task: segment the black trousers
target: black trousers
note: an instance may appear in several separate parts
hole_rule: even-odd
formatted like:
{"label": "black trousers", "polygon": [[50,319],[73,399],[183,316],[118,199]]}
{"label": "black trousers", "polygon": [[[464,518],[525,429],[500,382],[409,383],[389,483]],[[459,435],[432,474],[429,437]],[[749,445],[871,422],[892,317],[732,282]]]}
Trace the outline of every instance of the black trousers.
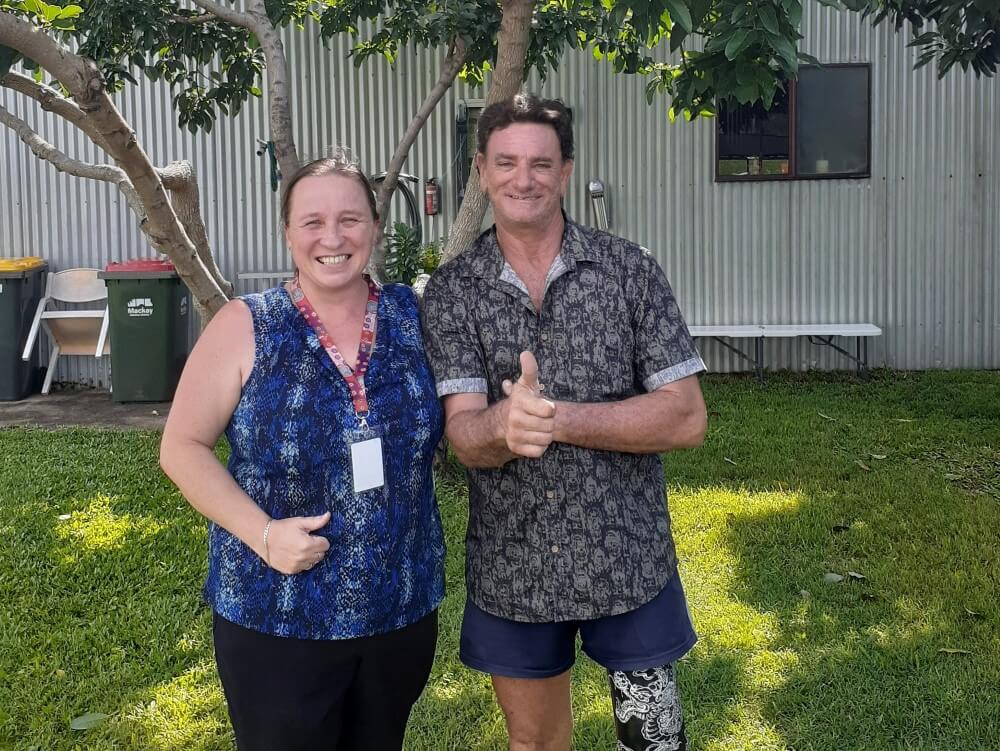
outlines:
{"label": "black trousers", "polygon": [[216,659],[239,751],[399,751],[402,747],[406,724],[412,707],[427,683],[434,655],[437,633],[437,611],[415,623],[391,633],[348,640],[307,640],[279,637],[250,630],[214,615],[213,625]]}

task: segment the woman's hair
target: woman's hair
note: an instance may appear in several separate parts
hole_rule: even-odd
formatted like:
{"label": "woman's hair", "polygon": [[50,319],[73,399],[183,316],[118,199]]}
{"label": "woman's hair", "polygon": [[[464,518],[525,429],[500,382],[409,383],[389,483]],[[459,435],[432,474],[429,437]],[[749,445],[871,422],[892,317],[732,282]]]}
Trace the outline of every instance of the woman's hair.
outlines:
{"label": "woman's hair", "polygon": [[330,156],[311,161],[301,166],[292,176],[286,185],[281,204],[281,215],[284,226],[288,227],[291,201],[294,188],[302,178],[317,176],[341,176],[356,180],[363,189],[374,219],[378,219],[375,195],[372,184],[358,164],[352,159],[344,149],[338,148]]}

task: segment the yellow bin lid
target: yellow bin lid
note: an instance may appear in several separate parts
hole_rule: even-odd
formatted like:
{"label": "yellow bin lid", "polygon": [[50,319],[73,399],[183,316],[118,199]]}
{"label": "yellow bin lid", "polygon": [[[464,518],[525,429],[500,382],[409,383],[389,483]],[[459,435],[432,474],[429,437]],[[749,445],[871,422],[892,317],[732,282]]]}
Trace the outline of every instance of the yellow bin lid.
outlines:
{"label": "yellow bin lid", "polygon": [[45,262],[41,257],[34,256],[19,258],[0,258],[0,272],[7,272],[26,271],[34,269],[45,264]]}

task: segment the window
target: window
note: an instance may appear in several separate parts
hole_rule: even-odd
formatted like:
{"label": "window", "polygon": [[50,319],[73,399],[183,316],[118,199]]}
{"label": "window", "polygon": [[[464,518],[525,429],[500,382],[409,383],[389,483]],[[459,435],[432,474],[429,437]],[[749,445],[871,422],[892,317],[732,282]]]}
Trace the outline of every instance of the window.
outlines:
{"label": "window", "polygon": [[763,180],[800,178],[865,177],[870,176],[870,65],[851,65],[802,66],[798,79],[787,82],[786,91],[777,91],[771,110],[765,110],[761,104],[747,105],[720,103],[718,115],[716,181]]}

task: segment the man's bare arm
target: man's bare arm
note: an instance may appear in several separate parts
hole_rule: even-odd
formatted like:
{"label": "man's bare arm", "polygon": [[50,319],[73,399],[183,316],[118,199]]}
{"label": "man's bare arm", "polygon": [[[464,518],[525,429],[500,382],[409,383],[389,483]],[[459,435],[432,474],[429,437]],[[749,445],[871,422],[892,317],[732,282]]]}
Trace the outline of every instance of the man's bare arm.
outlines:
{"label": "man's bare arm", "polygon": [[460,462],[468,468],[498,468],[516,457],[508,448],[502,426],[501,401],[488,407],[486,394],[467,393],[450,395],[443,398],[446,420],[446,436]]}
{"label": "man's bare arm", "polygon": [[554,440],[587,448],[632,453],[659,453],[676,449],[694,447],[702,444],[707,426],[706,409],[697,376],[689,376],[650,392],[616,402],[600,403],[577,403],[556,401]]}
{"label": "man's bare arm", "polygon": [[521,375],[516,383],[505,382],[504,387],[508,397],[489,406],[486,394],[470,393],[448,395],[444,400],[446,423],[446,435],[460,461],[469,468],[492,468],[499,467],[515,458],[539,458],[553,440],[554,416],[555,408],[552,402],[540,397],[536,361],[530,353],[521,354]]}

